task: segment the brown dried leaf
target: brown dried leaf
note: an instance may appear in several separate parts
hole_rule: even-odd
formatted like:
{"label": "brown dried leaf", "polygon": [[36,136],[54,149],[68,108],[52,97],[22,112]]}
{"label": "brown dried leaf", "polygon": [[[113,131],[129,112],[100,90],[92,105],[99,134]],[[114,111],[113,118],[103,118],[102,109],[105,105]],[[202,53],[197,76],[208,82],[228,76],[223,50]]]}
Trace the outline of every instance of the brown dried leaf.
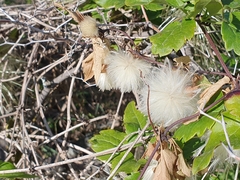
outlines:
{"label": "brown dried leaf", "polygon": [[186,164],[182,153],[178,154],[178,157],[176,165],[177,165],[177,170],[178,168],[177,174],[183,177],[190,177],[191,173],[191,168],[186,165],[188,164]]}
{"label": "brown dried leaf", "polygon": [[[143,156],[144,157],[148,158],[149,157],[150,157],[156,145],[157,144],[153,144],[149,143],[145,152]],[[158,151],[154,154],[153,159],[158,160],[160,156],[159,152]]]}
{"label": "brown dried leaf", "polygon": [[200,110],[201,109],[203,109],[205,105],[210,99],[223,85],[228,83],[230,82],[230,78],[226,76],[225,76],[217,82],[206,89],[204,90],[200,96],[200,100],[198,102]]}
{"label": "brown dried leaf", "polygon": [[160,162],[157,167],[155,171],[154,177],[153,180],[170,180],[174,179],[174,167],[176,163],[177,157],[173,152],[167,149],[162,149],[161,152],[161,157]]}
{"label": "brown dried leaf", "polygon": [[102,71],[104,71],[105,66],[104,64],[104,60],[109,52],[109,50],[104,44],[100,38],[92,38],[93,48],[93,58],[94,62],[93,65],[93,69],[92,69],[94,74],[95,82],[98,82],[99,77]]}
{"label": "brown dried leaf", "polygon": [[84,77],[84,81],[86,81],[92,78],[94,74],[93,69],[94,62],[93,57],[93,53],[91,53],[84,61],[83,59],[82,66]]}

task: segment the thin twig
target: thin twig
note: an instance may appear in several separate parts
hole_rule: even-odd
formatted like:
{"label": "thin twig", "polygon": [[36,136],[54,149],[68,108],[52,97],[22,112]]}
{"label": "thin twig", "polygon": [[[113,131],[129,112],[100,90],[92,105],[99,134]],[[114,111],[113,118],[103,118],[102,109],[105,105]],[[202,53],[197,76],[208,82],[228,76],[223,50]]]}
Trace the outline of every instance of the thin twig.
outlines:
{"label": "thin twig", "polygon": [[[42,143],[41,145],[48,143],[53,140],[54,140],[63,135],[67,132],[71,131],[77,128],[88,124],[87,122],[83,122],[83,123],[78,124],[64,131],[63,131],[60,133],[54,136],[53,136]],[[108,114],[104,115],[94,118],[90,120],[89,119],[89,123],[90,123],[100,120],[108,118]]]}
{"label": "thin twig", "polygon": [[[113,149],[110,149],[96,153],[90,155],[86,155],[81,157],[76,158],[63,161],[49,164],[36,167],[30,168],[17,169],[11,170],[4,170],[0,171],[0,173],[1,175],[13,173],[22,172],[31,172],[32,170],[36,170],[36,171],[44,169],[46,169],[63,165],[76,162],[86,160],[84,159],[88,159],[95,158],[96,157],[105,155],[110,154],[116,150],[116,148],[111,148]],[[123,151],[127,149],[132,146],[133,143],[134,145],[134,142],[132,142],[122,146],[119,150],[119,151]],[[136,143],[138,143],[142,142],[142,140],[140,140]]]}
{"label": "thin twig", "polygon": [[111,129],[114,129],[116,121],[118,117],[120,108],[122,103],[123,95],[124,97],[124,92],[122,92],[120,97],[116,112],[114,116],[113,123],[112,121]]}

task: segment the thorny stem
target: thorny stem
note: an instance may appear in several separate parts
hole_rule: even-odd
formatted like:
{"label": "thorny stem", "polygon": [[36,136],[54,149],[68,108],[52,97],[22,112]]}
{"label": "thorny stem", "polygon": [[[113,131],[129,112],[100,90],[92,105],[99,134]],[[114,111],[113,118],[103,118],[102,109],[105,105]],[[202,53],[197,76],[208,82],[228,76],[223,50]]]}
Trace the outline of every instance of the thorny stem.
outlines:
{"label": "thorny stem", "polygon": [[202,30],[206,37],[211,47],[215,53],[222,67],[226,73],[228,77],[232,80],[234,80],[234,79],[228,68],[224,62],[220,54],[220,53],[212,39],[206,30],[202,25],[200,21],[201,20],[196,20],[196,22],[197,22],[199,26]]}

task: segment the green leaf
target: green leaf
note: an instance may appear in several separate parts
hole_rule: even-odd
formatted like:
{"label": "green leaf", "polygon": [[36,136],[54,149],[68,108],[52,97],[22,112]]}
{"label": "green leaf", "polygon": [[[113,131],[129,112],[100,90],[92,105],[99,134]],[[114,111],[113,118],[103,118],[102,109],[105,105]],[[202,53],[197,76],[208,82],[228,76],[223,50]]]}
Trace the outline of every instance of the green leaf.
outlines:
{"label": "green leaf", "polygon": [[211,151],[209,151],[200,156],[196,157],[193,162],[192,171],[193,174],[195,174],[200,171],[204,169],[208,166],[210,162],[212,157],[213,157],[213,150]]}
{"label": "green leaf", "polygon": [[[153,0],[152,2],[144,6],[147,10],[155,11],[164,9],[165,7],[163,5],[165,2],[165,0]],[[148,15],[149,17],[149,14]]]}
{"label": "green leaf", "polygon": [[184,146],[180,148],[182,149],[184,158],[191,161],[194,153],[195,153],[196,148],[197,149],[205,143],[206,142],[202,142],[200,138],[193,138],[191,139],[182,145]]}
{"label": "green leaf", "polygon": [[125,5],[125,2],[122,0],[94,0],[96,4],[97,4],[105,8],[112,7],[110,6],[115,6],[116,9],[121,7]]}
{"label": "green leaf", "polygon": [[124,180],[137,180],[140,175],[140,172],[135,172],[137,173],[130,173],[132,174],[124,178]]}
{"label": "green leaf", "polygon": [[11,163],[9,162],[2,162],[0,165],[0,178],[34,178],[38,176],[28,174],[23,172],[11,173],[5,174],[1,174],[1,171],[6,170],[12,170],[17,168]]}
{"label": "green leaf", "polygon": [[170,5],[174,7],[177,7],[178,8],[183,6],[185,4],[180,0],[166,0],[166,2]]}
{"label": "green leaf", "polygon": [[212,16],[217,14],[223,7],[223,6],[220,0],[211,0],[206,6],[207,10],[209,14],[209,16]]}
{"label": "green leaf", "polygon": [[[119,145],[126,135],[127,134],[123,133],[113,130],[102,130],[99,135],[95,135],[90,141],[91,146],[94,151],[97,152],[103,151],[109,149],[119,146]],[[123,172],[128,173],[137,172],[141,165],[142,165],[147,162],[146,161],[141,159],[137,161],[134,158],[133,154],[130,152],[125,159],[117,171],[118,172]],[[122,158],[126,152],[127,151],[124,151],[115,153],[110,162],[112,165],[112,169],[114,169]],[[98,157],[99,160],[105,161],[109,159],[111,155],[111,154],[107,155],[106,155]],[[125,144],[126,142],[122,143]]]}
{"label": "green leaf", "polygon": [[147,117],[143,115],[140,111],[136,109],[134,100],[127,105],[127,106],[125,110],[123,120],[126,131],[126,134],[131,134],[129,133],[135,132],[142,129],[146,124],[147,120]]}
{"label": "green leaf", "polygon": [[[234,149],[240,149],[240,119],[237,119],[229,114],[229,112],[224,112],[223,115],[224,120],[226,124],[226,127],[230,141],[230,142]],[[213,132],[211,134],[205,148],[206,151],[214,149],[217,146],[222,142],[225,143],[226,141],[224,132],[221,124],[217,123],[216,122],[211,131]],[[219,121],[221,118],[222,117],[219,117]]]}
{"label": "green leaf", "polygon": [[151,0],[125,0],[125,4],[128,6],[133,6],[146,5],[150,3],[151,2],[153,1]]}
{"label": "green leaf", "polygon": [[[192,138],[196,135],[199,137],[200,137],[204,134],[207,129],[211,129],[215,122],[211,119],[205,116],[201,116],[198,120],[189,124],[180,126],[176,131],[174,134],[174,137],[179,140],[182,140],[182,142],[185,142]],[[217,118],[222,110],[224,110],[224,108],[223,103],[219,103],[207,111],[206,113],[211,116]],[[223,96],[222,92],[221,91],[217,91],[219,92],[216,92],[206,105],[207,106],[211,104]]]}
{"label": "green leaf", "polygon": [[209,2],[211,2],[211,0],[197,0],[196,2],[195,0],[194,10],[190,15],[190,17],[194,17],[199,13],[206,7]]}
{"label": "green leaf", "polygon": [[194,11],[189,14],[190,17],[194,17],[198,14],[203,11],[204,8],[206,8],[209,17],[216,14],[217,13],[222,9],[222,4],[220,0],[197,0],[194,6]]}
{"label": "green leaf", "polygon": [[10,40],[15,41],[17,41],[19,34],[18,29],[16,28],[12,30],[8,35]]}
{"label": "green leaf", "polygon": [[178,51],[184,44],[187,39],[191,39],[193,37],[195,28],[196,25],[194,20],[184,20],[181,22],[174,22],[170,24],[161,32],[157,34],[150,37],[150,41],[152,42],[152,53],[157,54],[161,55],[159,56],[164,56],[172,52],[173,48],[176,51]]}
{"label": "green leaf", "polygon": [[[214,121],[210,119],[205,116],[204,116],[199,119],[199,120],[186,125],[182,125],[182,126],[178,128],[174,134],[174,138],[179,139],[177,140],[182,140],[182,142],[186,142],[192,138],[196,135],[199,137],[200,137],[204,134],[207,129],[211,129],[211,128],[215,122]],[[209,115],[213,115],[215,117],[217,116],[215,115],[219,113],[214,112],[209,114]]]}
{"label": "green leaf", "polygon": [[[234,116],[228,112],[224,112],[223,115],[224,119],[227,124],[227,130],[230,140],[231,145],[233,148],[234,149],[240,149],[240,131],[239,133],[240,129],[240,118],[235,116]],[[229,123],[230,122],[232,123]]]}
{"label": "green leaf", "polygon": [[239,90],[235,90],[231,92],[227,95],[225,102],[224,103],[224,104],[228,112],[233,115],[238,117],[239,119],[240,115],[240,92]]}
{"label": "green leaf", "polygon": [[235,59],[233,58],[235,57],[228,56],[224,54],[221,54],[222,57],[224,61],[227,66],[228,67],[232,67],[233,69],[236,63]]}
{"label": "green leaf", "polygon": [[[128,174],[129,173],[138,172],[138,170],[142,164],[146,163],[146,160],[142,160],[136,161],[134,158],[133,154],[131,153],[129,153],[117,171],[118,172],[124,172]],[[112,160],[112,168],[113,170],[122,158],[124,156],[125,152],[122,152]]]}
{"label": "green leaf", "polygon": [[225,45],[226,49],[227,50],[229,51],[234,50],[235,53],[239,55],[240,55],[240,33],[239,29],[236,29],[233,24],[224,22],[222,24],[221,31]]}
{"label": "green leaf", "polygon": [[225,6],[229,6],[229,7],[234,9],[235,8],[239,8],[240,6],[240,1],[238,0],[222,0],[222,4]]}
{"label": "green leaf", "polygon": [[[94,137],[90,139],[91,148],[96,152],[100,152],[105,150],[117,147],[124,138],[126,135],[127,134],[114,130],[102,130],[99,135],[95,135]],[[109,155],[99,156],[100,161],[101,160],[106,160],[111,156]]]}
{"label": "green leaf", "polygon": [[231,23],[236,29],[237,30],[239,31],[240,29],[240,12],[239,11],[237,12],[233,12],[231,13],[232,17],[231,15],[232,19],[231,17]]}

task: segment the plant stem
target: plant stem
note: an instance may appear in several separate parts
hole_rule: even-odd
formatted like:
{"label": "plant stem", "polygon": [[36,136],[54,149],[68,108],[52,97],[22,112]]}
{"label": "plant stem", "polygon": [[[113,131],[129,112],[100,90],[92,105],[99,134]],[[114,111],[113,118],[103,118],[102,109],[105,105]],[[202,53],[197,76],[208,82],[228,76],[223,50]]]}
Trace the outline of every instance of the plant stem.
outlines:
{"label": "plant stem", "polygon": [[204,27],[201,23],[200,20],[196,20],[196,21],[201,29],[205,35],[205,36],[207,39],[211,47],[215,53],[222,67],[226,73],[228,77],[232,80],[234,80],[234,79],[228,68],[224,62],[219,51],[216,46],[212,39]]}

